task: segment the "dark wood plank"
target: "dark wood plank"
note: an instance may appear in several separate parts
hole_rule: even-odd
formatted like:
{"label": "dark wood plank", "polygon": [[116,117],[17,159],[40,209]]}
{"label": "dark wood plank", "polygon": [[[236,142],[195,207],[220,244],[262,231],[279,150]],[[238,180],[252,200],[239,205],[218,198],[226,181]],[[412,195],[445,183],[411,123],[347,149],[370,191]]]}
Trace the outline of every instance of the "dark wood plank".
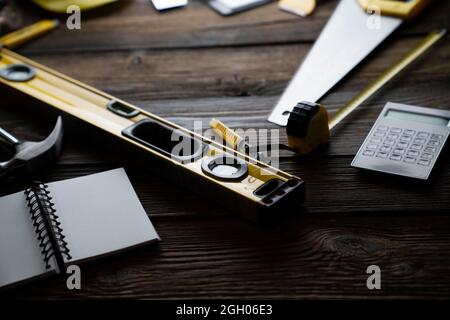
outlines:
{"label": "dark wood plank", "polygon": [[[61,55],[32,55],[37,60],[58,70],[131,102],[145,109],[189,128],[193,127],[193,121],[200,120],[206,129],[211,117],[218,117],[233,128],[277,129],[265,119],[310,46],[304,45],[287,46],[165,51],[152,52],[71,54]],[[419,61],[405,71],[388,86],[362,106],[334,131],[328,155],[354,155],[386,101],[392,101],[446,109],[450,102],[448,91],[450,61],[447,57],[450,51],[449,41],[444,41],[436,46]],[[420,39],[393,39],[385,49],[378,52],[321,101],[332,113],[342,106],[397,59],[415,45]],[[30,107],[23,109],[29,103],[14,101],[2,104],[0,124],[7,129],[15,129],[18,135],[30,135],[36,128],[32,121],[38,113],[25,117],[19,110],[33,111]],[[78,154],[79,148],[71,151],[70,146],[65,154],[64,163],[94,161],[99,158],[90,153],[88,157]],[[91,143],[85,150],[95,150],[95,144],[101,144],[101,140],[86,137],[78,144]],[[287,142],[283,129],[281,133],[282,143]],[[42,136],[46,131],[41,127],[37,132]],[[83,69],[79,67],[82,58]],[[49,130],[50,124],[45,127]]]}
{"label": "dark wood plank", "polygon": [[[48,54],[28,55],[32,59],[107,92],[128,100],[137,101],[215,97],[258,96],[280,95],[310,48],[310,45],[288,45],[286,46],[260,46],[256,47],[170,50],[96,53],[69,53],[61,55]],[[448,79],[450,43],[444,40],[412,68],[408,70],[407,76],[402,77],[402,88],[422,92],[428,99],[433,93],[433,100],[447,98],[445,83]],[[415,37],[404,39],[393,39],[383,48],[378,51],[357,70],[346,82],[347,86],[338,89],[339,99],[329,101],[330,106],[334,103],[343,103],[421,41]],[[165,110],[162,104],[159,108],[164,116],[173,116],[171,109]],[[427,86],[427,87],[412,88],[413,86]],[[427,94],[428,88],[433,91]]]}
{"label": "dark wood plank", "polygon": [[[180,48],[255,45],[311,42],[317,37],[336,5],[336,1],[320,1],[316,11],[312,17],[301,18],[279,10],[276,3],[271,4],[234,16],[224,18],[210,9],[202,0],[192,0],[187,8],[160,13],[154,11],[148,0],[136,0],[134,1],[123,1],[94,11],[82,14],[82,30],[69,31],[62,26],[50,36],[28,45],[24,50],[28,52],[79,52],[105,50],[111,51],[137,49]],[[450,28],[448,14],[450,7],[448,1],[437,1],[413,24],[407,25],[400,30],[400,34],[409,35],[425,34],[435,28]],[[23,19],[25,25],[43,17],[56,17],[26,2],[22,2],[22,7],[27,10]],[[55,16],[64,22],[67,15]]]}
{"label": "dark wood plank", "polygon": [[[282,228],[264,230],[242,222],[238,219],[211,217],[204,219],[168,219],[157,217],[152,219],[164,240],[156,247],[151,246],[120,255],[120,259],[113,257],[82,266],[82,290],[68,293],[63,279],[51,278],[8,293],[8,298],[141,298],[328,298],[438,298],[450,295],[450,265],[445,254],[450,248],[449,230],[450,220],[446,215],[424,223],[423,217],[406,213],[402,216],[390,215],[382,216],[366,215],[362,217],[326,215],[301,215]],[[371,291],[366,288],[366,267],[372,264],[378,264],[382,271],[382,291]]]}
{"label": "dark wood plank", "polygon": [[[303,178],[306,182],[306,203],[291,209],[295,212],[322,213],[334,212],[338,216],[349,213],[373,212],[374,215],[396,211],[400,217],[406,212],[423,211],[444,211],[450,209],[450,186],[448,182],[450,178],[450,169],[447,165],[450,158],[448,150],[436,168],[431,181],[427,183],[411,181],[383,175],[372,174],[350,167],[352,157],[327,157],[320,154],[306,158],[283,157],[280,162],[280,169]],[[187,187],[179,185],[176,181],[168,180],[166,175],[151,170],[151,163],[145,156],[141,157],[127,149],[111,152],[111,157],[100,165],[59,166],[39,174],[33,178],[48,182],[75,177],[118,167],[125,166],[132,182],[145,208],[150,215],[179,216],[202,216],[206,217],[217,211],[219,215],[238,215],[230,210],[220,210],[224,205],[215,203],[213,198],[206,198]],[[24,189],[29,181],[24,179],[17,179],[14,184],[0,186],[0,195]],[[117,156],[120,152],[128,155],[128,160],[123,156]]]}

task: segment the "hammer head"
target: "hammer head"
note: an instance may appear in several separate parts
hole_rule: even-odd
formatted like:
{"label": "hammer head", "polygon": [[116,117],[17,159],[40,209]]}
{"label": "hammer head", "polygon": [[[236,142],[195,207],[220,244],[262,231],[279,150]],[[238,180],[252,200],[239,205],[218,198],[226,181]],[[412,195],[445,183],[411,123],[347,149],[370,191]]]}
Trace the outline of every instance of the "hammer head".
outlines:
{"label": "hammer head", "polygon": [[58,117],[56,124],[52,132],[47,138],[40,142],[22,141],[16,144],[15,149],[15,153],[12,158],[8,161],[0,164],[0,176],[5,175],[11,171],[20,171],[29,174],[37,171],[55,161],[59,155],[62,147],[63,129],[62,118]]}

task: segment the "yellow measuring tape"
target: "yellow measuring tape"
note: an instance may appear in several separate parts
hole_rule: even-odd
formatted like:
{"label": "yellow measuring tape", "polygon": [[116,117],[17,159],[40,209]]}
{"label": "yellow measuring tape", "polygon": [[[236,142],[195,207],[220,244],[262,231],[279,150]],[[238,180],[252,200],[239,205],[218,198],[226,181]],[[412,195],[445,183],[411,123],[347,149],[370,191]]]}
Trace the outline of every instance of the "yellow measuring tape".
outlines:
{"label": "yellow measuring tape", "polygon": [[288,141],[289,147],[293,148],[298,154],[307,154],[311,152],[319,146],[328,142],[331,130],[348,115],[382,87],[421,55],[446,34],[445,30],[431,32],[421,43],[420,43],[396,63],[383,73],[373,82],[366,87],[347,104],[330,117],[325,107],[317,103],[305,102],[300,102],[290,113],[286,129],[288,137]]}
{"label": "yellow measuring tape", "polygon": [[[287,127],[288,143],[284,148],[300,154],[307,154],[311,152],[319,146],[328,142],[331,130],[348,115],[382,87],[421,55],[446,34],[445,30],[431,32],[425,39],[409,52],[400,60],[383,73],[373,82],[366,87],[347,104],[330,117],[325,107],[319,104],[306,102],[300,102],[293,110],[290,115]],[[217,133],[224,138],[228,145],[237,150],[244,152],[244,147],[250,148],[244,144],[243,139],[232,130],[218,120],[213,119],[210,124]]]}
{"label": "yellow measuring tape", "polygon": [[446,34],[446,30],[441,30],[439,31],[434,31],[428,35],[425,39],[409,52],[400,60],[388,69],[373,82],[366,87],[345,106],[336,112],[329,120],[329,130],[333,128],[349,114],[393,78],[421,55]]}

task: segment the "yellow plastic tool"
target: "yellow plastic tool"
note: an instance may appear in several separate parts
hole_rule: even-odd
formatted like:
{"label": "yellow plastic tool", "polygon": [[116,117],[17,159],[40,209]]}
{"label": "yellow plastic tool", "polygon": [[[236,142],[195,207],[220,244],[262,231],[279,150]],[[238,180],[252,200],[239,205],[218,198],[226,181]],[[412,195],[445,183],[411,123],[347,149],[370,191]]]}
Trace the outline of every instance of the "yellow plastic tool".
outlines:
{"label": "yellow plastic tool", "polygon": [[270,160],[261,152],[259,152],[248,144],[244,138],[243,138],[233,130],[227,126],[219,120],[213,118],[210,122],[210,127],[224,140],[224,144],[229,146],[231,148],[265,163],[270,164]]}
{"label": "yellow plastic tool", "polygon": [[226,144],[230,146],[233,150],[238,150],[244,153],[248,153],[248,146],[242,137],[235,132],[230,128],[226,126],[223,122],[213,118],[210,122],[210,127],[214,129],[214,130],[219,136],[225,140]]}
{"label": "yellow plastic tool", "polygon": [[324,106],[314,103],[303,101],[293,108],[289,117],[286,129],[288,140],[288,145],[294,149],[296,153],[303,154],[308,154],[319,146],[328,142],[330,133],[328,126],[328,113]]}
{"label": "yellow plastic tool", "polygon": [[402,18],[406,20],[414,18],[431,0],[416,0],[406,1],[384,0],[358,0],[359,4],[367,11],[371,12],[375,10],[379,10],[382,15],[386,15],[398,17]]}
{"label": "yellow plastic tool", "polygon": [[446,30],[439,30],[431,33],[420,43],[396,63],[388,69],[373,82],[366,87],[345,106],[338,110],[334,115],[329,118],[325,107],[319,104],[307,102],[301,102],[294,108],[289,117],[287,126],[288,142],[289,146],[295,149],[297,153],[304,154],[308,154],[320,145],[328,142],[330,131],[349,114],[410,64],[425,52],[435,43],[446,34]]}
{"label": "yellow plastic tool", "polygon": [[72,5],[78,6],[82,10],[89,10],[107,4],[118,1],[119,0],[33,0],[36,4],[49,11],[60,13],[66,13],[68,7]]}
{"label": "yellow plastic tool", "polygon": [[287,12],[292,13],[296,15],[303,16],[307,16],[311,14],[312,14],[316,7],[316,0],[280,0],[278,4],[280,9]]}
{"label": "yellow plastic tool", "polygon": [[0,38],[0,45],[11,49],[15,48],[35,38],[45,34],[49,32],[59,26],[59,20],[43,20],[24,28],[18,30],[8,34]]}

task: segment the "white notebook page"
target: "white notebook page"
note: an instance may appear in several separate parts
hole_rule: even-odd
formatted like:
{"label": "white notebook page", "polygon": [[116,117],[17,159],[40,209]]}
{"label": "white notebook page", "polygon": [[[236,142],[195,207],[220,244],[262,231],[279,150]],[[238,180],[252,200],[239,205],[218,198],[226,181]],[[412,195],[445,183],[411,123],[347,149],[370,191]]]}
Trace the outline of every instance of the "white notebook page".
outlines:
{"label": "white notebook page", "polygon": [[[23,191],[0,198],[0,289],[9,285],[39,276],[49,272],[54,272],[54,267],[47,270],[44,262],[33,225],[30,213],[28,209],[25,195]],[[50,265],[54,266],[53,262],[54,261],[50,261]]]}
{"label": "white notebook page", "polygon": [[48,184],[51,195],[67,242],[73,259],[69,263],[92,258],[160,239],[144,210],[123,168],[109,171],[74,179],[60,181]]}

